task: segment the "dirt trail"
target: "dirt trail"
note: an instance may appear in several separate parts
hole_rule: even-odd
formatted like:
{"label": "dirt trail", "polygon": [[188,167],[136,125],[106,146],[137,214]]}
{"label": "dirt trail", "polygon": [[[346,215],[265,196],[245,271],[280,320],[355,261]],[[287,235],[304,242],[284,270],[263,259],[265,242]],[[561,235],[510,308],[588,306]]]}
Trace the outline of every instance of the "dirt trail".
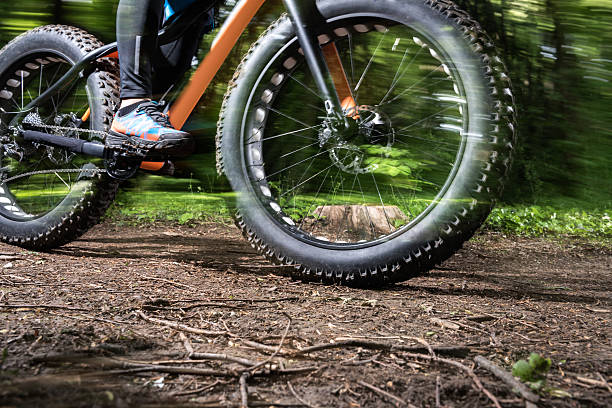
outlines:
{"label": "dirt trail", "polygon": [[[34,253],[3,245],[0,258],[0,352],[0,406],[119,407],[129,406],[214,407],[239,406],[246,395],[249,406],[376,407],[390,406],[445,407],[490,407],[494,399],[503,407],[524,407],[526,402],[507,385],[473,362],[480,354],[508,371],[512,363],[536,351],[554,362],[547,376],[547,391],[541,393],[538,407],[612,406],[612,249],[571,240],[557,241],[505,237],[493,234],[479,234],[460,253],[426,276],[375,291],[296,282],[255,254],[233,227],[217,224],[194,227],[162,226],[144,228],[101,224],[80,240],[51,253]],[[317,344],[337,345],[302,355],[297,350]],[[428,346],[439,356],[462,365],[466,368],[442,360],[433,361]],[[197,360],[188,362],[191,347]],[[479,380],[490,396],[476,386]],[[247,372],[248,365],[263,363]],[[196,353],[226,354],[213,356]]]}

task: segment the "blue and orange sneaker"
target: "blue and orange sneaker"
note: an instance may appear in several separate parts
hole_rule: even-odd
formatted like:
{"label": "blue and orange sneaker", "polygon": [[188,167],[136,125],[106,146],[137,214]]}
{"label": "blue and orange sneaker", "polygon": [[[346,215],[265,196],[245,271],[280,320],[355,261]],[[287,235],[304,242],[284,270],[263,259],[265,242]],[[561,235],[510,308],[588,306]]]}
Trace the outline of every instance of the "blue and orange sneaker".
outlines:
{"label": "blue and orange sneaker", "polygon": [[189,133],[177,130],[171,125],[167,116],[161,112],[157,103],[152,101],[143,101],[119,110],[114,118],[109,134],[106,139],[106,145],[110,147],[119,147],[127,141],[139,148],[153,150],[158,153],[176,155],[182,155],[190,153],[194,146],[193,138]]}

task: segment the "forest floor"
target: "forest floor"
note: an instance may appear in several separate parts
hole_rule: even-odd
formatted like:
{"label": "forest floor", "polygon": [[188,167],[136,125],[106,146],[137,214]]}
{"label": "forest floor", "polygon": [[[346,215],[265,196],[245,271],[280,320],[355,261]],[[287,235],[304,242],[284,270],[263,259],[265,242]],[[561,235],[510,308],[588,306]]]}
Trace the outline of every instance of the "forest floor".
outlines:
{"label": "forest floor", "polygon": [[30,252],[2,244],[0,250],[0,407],[240,407],[245,399],[249,407],[377,407],[390,406],[447,407],[530,407],[512,387],[474,361],[484,357],[507,372],[514,362],[536,352],[552,361],[537,407],[612,407],[612,246],[568,238],[548,239],[512,237],[482,232],[442,266],[421,277],[376,290],[359,289],[298,282],[286,276],[286,268],[272,266],[254,252],[232,225],[209,224],[192,227],[160,224],[146,227],[124,226],[107,222],[92,229],[82,239],[49,253]]}

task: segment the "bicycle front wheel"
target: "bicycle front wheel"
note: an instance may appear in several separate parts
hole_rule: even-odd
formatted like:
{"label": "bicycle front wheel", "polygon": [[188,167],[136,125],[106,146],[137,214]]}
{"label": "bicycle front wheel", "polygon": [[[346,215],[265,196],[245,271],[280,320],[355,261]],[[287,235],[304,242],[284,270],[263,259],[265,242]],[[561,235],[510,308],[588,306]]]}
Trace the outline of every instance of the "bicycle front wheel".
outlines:
{"label": "bicycle front wheel", "polygon": [[358,108],[346,112],[352,127],[349,133],[338,139],[328,138],[324,103],[317,91],[288,18],[280,18],[256,44],[241,65],[224,104],[220,129],[220,163],[237,194],[239,225],[253,245],[274,261],[297,266],[295,273],[299,278],[367,285],[407,279],[448,258],[481,225],[501,191],[508,168],[514,133],[514,110],[510,81],[492,44],[476,22],[449,2],[384,0],[380,1],[357,0],[318,3],[328,25],[318,34],[321,47],[335,46]]}

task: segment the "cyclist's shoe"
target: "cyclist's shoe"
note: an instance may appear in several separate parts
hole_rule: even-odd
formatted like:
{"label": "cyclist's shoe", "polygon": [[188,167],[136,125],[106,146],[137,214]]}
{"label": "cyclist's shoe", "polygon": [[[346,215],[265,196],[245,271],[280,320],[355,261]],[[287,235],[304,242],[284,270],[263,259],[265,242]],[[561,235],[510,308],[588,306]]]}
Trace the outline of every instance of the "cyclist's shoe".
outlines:
{"label": "cyclist's shoe", "polygon": [[106,145],[110,147],[119,147],[127,141],[139,148],[146,149],[158,153],[172,155],[182,155],[189,154],[194,149],[194,142],[192,137],[189,133],[177,130],[171,125],[167,116],[161,112],[157,103],[150,101],[144,101],[122,109],[115,115],[109,134],[106,139]]}

